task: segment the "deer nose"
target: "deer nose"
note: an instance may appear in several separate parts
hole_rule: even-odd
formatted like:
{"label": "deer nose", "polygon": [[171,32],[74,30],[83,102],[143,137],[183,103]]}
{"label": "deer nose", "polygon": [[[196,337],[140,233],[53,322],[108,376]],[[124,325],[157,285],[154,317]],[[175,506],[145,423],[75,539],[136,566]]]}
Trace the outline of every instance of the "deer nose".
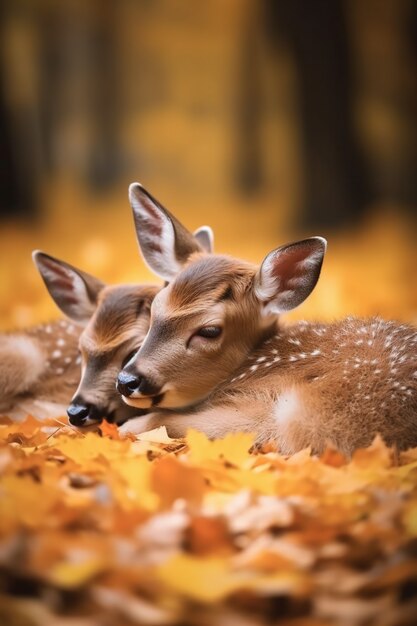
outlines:
{"label": "deer nose", "polygon": [[116,388],[123,396],[128,397],[135,393],[136,394],[151,396],[157,395],[161,387],[153,381],[141,373],[131,374],[125,371],[119,373]]}
{"label": "deer nose", "polygon": [[98,408],[91,404],[85,404],[73,403],[68,407],[67,412],[69,419],[70,424],[77,426],[82,426],[86,424],[87,420],[93,420],[97,421],[100,415],[102,418],[104,414],[97,409]]}
{"label": "deer nose", "polygon": [[125,397],[129,397],[132,393],[138,389],[140,382],[140,377],[121,371],[118,376],[116,387],[118,392]]}

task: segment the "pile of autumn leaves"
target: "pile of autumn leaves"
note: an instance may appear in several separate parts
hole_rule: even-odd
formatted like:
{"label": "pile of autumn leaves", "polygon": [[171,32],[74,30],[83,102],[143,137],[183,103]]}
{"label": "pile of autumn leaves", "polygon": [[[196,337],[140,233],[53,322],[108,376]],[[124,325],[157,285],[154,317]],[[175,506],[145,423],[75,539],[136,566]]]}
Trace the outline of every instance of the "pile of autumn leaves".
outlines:
{"label": "pile of autumn leaves", "polygon": [[266,624],[313,626],[336,624],[395,626],[417,623],[417,449],[402,454],[399,460],[377,439],[370,448],[358,451],[350,462],[331,449],[320,458],[312,457],[307,450],[286,459],[272,450],[250,454],[251,436],[235,435],[211,442],[202,434],[191,430],[185,440],[171,440],[163,428],[135,438],[120,440],[117,427],[104,423],[100,433],[84,433],[29,418],[23,424],[0,423],[0,623],[15,626],[105,626],[177,624],[185,625],[254,626]]}

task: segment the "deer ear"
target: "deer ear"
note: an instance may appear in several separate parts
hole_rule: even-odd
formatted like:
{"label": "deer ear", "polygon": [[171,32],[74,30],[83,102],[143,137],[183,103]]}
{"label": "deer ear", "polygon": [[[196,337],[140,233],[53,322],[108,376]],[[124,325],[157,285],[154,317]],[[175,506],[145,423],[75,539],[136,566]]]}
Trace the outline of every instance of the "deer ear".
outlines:
{"label": "deer ear", "polygon": [[179,272],[189,257],[194,252],[201,252],[205,249],[200,245],[196,237],[191,233],[167,210],[158,203],[139,183],[132,183],[129,188],[129,198],[133,210],[136,232],[140,249],[146,263],[152,271],[166,281],[171,281]]}
{"label": "deer ear", "polygon": [[264,303],[264,313],[281,313],[292,310],[299,305],[310,295],[318,280],[327,244],[326,240],[320,237],[313,237],[308,239],[280,247],[267,255],[256,275],[254,285],[255,294],[260,301]]}
{"label": "deer ear", "polygon": [[95,311],[98,295],[105,286],[102,282],[90,275],[64,262],[37,250],[32,255],[34,262],[38,269],[49,293],[54,301],[63,313],[74,322],[83,325],[87,323]]}
{"label": "deer ear", "polygon": [[213,253],[214,247],[214,235],[212,229],[208,226],[202,226],[195,231],[194,232],[194,236],[197,240],[201,247],[208,253]]}

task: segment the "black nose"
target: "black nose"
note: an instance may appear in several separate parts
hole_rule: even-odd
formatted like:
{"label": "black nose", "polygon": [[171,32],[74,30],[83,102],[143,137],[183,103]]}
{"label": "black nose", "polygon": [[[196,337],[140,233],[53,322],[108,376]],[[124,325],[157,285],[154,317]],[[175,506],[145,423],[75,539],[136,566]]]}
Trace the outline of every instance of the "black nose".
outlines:
{"label": "black nose", "polygon": [[99,420],[106,416],[106,412],[91,404],[83,403],[73,403],[68,407],[67,412],[69,419],[70,424],[76,426],[80,426],[84,425],[87,420]]}
{"label": "black nose", "polygon": [[119,373],[116,386],[119,393],[122,395],[127,397],[131,395],[134,391],[138,389],[140,382],[141,378],[123,371]]}
{"label": "black nose", "polygon": [[72,425],[79,426],[83,425],[89,416],[90,410],[90,405],[72,404],[68,407],[67,412],[69,419],[69,421]]}
{"label": "black nose", "polygon": [[135,374],[131,374],[123,370],[119,374],[116,385],[117,389],[123,396],[128,397],[132,395],[136,391],[144,395],[148,395],[152,396],[158,394],[161,387],[153,381],[140,373]]}

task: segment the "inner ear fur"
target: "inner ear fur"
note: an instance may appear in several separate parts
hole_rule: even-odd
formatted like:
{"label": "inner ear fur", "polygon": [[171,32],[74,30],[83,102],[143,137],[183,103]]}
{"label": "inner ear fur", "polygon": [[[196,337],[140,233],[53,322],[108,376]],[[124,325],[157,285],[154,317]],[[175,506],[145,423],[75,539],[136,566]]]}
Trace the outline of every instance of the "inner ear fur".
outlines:
{"label": "inner ear fur", "polygon": [[139,183],[133,183],[129,188],[129,199],[132,207],[136,232],[139,245],[143,257],[149,268],[164,280],[170,282],[179,273],[191,254],[198,252],[204,252],[204,246],[200,244],[198,238],[189,231]]}
{"label": "inner ear fur", "polygon": [[323,260],[326,251],[327,241],[321,237],[311,237],[311,238],[289,244],[276,249],[267,255],[261,265],[255,277],[254,284],[255,296],[264,303],[265,311],[278,314],[289,311],[300,305],[312,292],[319,278]]}
{"label": "inner ear fur", "polygon": [[35,264],[51,297],[63,313],[74,322],[83,325],[87,323],[95,311],[99,294],[105,286],[103,282],[89,274],[63,261],[36,249],[32,255]]}

